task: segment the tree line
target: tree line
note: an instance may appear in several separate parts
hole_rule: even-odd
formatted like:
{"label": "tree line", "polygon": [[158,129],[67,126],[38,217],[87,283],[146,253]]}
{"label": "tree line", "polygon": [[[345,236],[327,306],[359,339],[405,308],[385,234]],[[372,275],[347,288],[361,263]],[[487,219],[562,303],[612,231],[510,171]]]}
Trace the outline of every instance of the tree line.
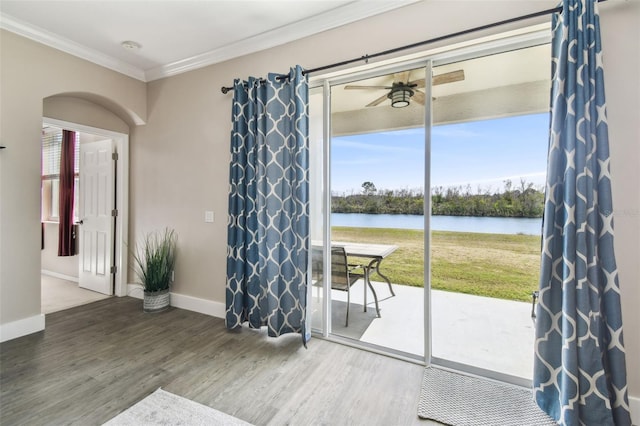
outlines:
{"label": "tree line", "polygon": [[[514,217],[522,217],[533,218],[542,217],[544,204],[544,192],[532,183],[521,180],[519,185],[515,187],[511,180],[506,180],[502,189],[493,193],[490,188],[477,188],[474,193],[470,185],[463,186],[445,187],[440,186],[432,188],[432,215],[471,216]],[[341,194],[332,194],[332,213],[339,213],[400,214],[424,215],[424,194],[422,190],[399,189],[393,190],[378,190],[372,182],[363,182],[361,193]]]}

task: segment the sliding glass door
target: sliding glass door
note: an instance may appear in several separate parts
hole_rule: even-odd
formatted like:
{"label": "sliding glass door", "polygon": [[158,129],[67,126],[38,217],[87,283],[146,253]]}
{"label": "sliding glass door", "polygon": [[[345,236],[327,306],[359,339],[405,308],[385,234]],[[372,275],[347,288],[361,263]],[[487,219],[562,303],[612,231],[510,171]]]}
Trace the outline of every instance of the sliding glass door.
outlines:
{"label": "sliding glass door", "polygon": [[443,365],[517,383],[526,383],[530,377],[533,335],[532,311],[539,267],[542,189],[546,167],[549,46],[536,37],[525,41],[478,47],[476,52],[467,50],[457,56],[450,52],[404,65],[316,81],[311,97],[312,135],[312,236],[313,328],[326,337],[399,356]]}
{"label": "sliding glass door", "polygon": [[312,90],[311,152],[317,154],[311,173],[316,203],[312,211],[312,283],[313,326],[316,330],[337,339],[418,359],[424,358],[425,221],[424,216],[425,172],[425,138],[426,70],[424,66],[400,67],[338,79]]}

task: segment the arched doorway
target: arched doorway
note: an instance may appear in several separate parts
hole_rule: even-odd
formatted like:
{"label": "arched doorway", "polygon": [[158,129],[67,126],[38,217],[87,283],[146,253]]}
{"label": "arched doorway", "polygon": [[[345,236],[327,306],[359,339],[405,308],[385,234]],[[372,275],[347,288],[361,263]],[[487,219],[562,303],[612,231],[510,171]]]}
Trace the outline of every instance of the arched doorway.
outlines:
{"label": "arched doorway", "polygon": [[[128,202],[128,177],[129,125],[115,112],[104,106],[82,97],[59,95],[43,99],[43,128],[72,130],[77,133],[79,145],[83,147],[100,140],[112,140],[113,149],[113,165],[112,198],[109,210],[113,217],[112,227],[107,234],[107,240],[109,264],[102,265],[108,284],[108,291],[102,292],[119,296],[127,295],[127,276]],[[43,272],[50,276],[63,279],[78,287],[87,287],[81,283],[83,274],[82,252],[67,258],[57,257],[57,253],[50,247],[57,244],[57,223],[50,221],[45,224],[45,241],[41,259]],[[81,295],[78,290],[74,294],[62,295],[62,300],[51,303],[51,292],[41,287],[43,313],[50,312],[97,300],[100,297]],[[77,237],[81,241],[83,234],[80,230],[82,225],[77,225]],[[76,196],[81,199],[82,184]],[[89,246],[78,240],[80,246]],[[91,253],[88,248],[85,253]],[[79,175],[78,182],[82,179]]]}

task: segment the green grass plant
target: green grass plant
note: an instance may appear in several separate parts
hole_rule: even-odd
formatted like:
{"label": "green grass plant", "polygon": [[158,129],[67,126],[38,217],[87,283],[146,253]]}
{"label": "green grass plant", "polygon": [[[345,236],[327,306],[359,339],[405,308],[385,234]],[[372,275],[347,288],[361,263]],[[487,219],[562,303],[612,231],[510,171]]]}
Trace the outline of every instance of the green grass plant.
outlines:
{"label": "green grass plant", "polygon": [[[433,231],[431,235],[431,287],[435,289],[519,301],[530,301],[532,292],[538,288],[540,253],[540,236],[438,231]],[[342,227],[332,227],[332,240],[397,245],[398,249],[382,262],[381,272],[388,276],[393,283],[420,287],[424,286],[424,231],[417,230]],[[375,273],[371,279],[376,280]]]}
{"label": "green grass plant", "polygon": [[166,228],[162,231],[157,231],[146,234],[134,253],[133,256],[135,263],[135,271],[143,286],[145,291],[150,292],[156,292],[170,288],[175,261],[175,254],[177,235],[173,229]]}

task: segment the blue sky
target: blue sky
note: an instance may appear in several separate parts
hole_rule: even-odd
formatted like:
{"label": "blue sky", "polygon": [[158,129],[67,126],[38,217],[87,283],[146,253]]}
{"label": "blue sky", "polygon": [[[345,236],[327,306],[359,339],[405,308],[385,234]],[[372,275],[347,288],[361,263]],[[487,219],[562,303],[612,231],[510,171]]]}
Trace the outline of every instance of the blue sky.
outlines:
{"label": "blue sky", "polygon": [[[548,113],[455,124],[435,126],[432,131],[431,186],[454,186],[470,184],[474,193],[480,185],[484,189],[489,188],[493,191],[502,189],[504,180],[511,179],[516,187],[522,178],[537,185],[543,186],[546,170],[546,158],[548,143]],[[399,131],[349,136],[333,137],[331,151],[332,193],[361,192],[363,182],[372,181],[378,189],[422,189],[424,181],[424,129],[411,129]]]}

